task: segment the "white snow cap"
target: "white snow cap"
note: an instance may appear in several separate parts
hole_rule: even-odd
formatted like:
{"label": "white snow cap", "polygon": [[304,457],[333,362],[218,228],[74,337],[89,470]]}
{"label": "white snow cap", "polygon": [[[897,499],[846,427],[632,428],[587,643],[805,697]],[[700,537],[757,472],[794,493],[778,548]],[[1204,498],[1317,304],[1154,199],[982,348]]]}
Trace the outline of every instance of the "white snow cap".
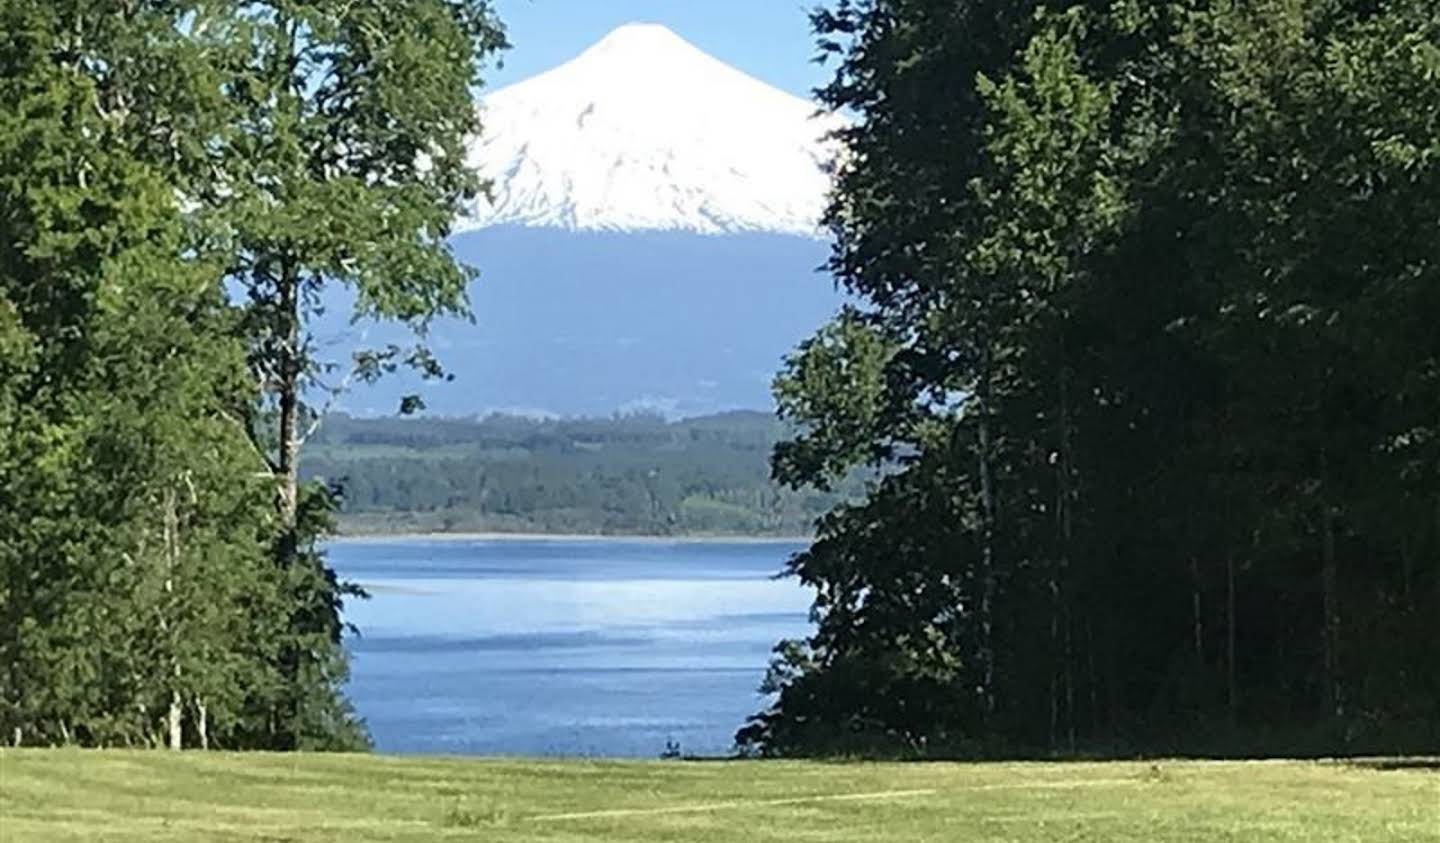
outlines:
{"label": "white snow cap", "polygon": [[503,224],[609,231],[681,230],[711,234],[767,232],[819,237],[818,223],[826,203],[831,180],[825,169],[835,152],[826,135],[841,123],[834,115],[818,115],[818,105],[774,88],[715,59],[662,25],[630,23],[615,30],[573,60],[537,76],[499,90],[482,100],[482,137],[471,145],[470,161],[492,184],[492,199],[479,198],[472,214],[457,226],[463,230]]}

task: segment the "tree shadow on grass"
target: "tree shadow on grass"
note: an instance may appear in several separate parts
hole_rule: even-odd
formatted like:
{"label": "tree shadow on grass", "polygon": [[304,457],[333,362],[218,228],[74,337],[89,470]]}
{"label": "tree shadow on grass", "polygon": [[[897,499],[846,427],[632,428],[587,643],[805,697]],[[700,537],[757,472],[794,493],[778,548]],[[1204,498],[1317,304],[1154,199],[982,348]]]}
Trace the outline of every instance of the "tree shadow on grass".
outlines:
{"label": "tree shadow on grass", "polygon": [[1394,757],[1390,758],[1361,758],[1346,760],[1346,764],[1353,767],[1377,771],[1413,771],[1420,770],[1440,773],[1440,757]]}

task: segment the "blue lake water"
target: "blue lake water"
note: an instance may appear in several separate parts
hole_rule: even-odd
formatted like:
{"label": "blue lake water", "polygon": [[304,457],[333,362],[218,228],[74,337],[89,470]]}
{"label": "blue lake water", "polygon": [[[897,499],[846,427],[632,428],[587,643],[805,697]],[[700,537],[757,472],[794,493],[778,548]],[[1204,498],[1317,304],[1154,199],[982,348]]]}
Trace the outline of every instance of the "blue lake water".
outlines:
{"label": "blue lake water", "polygon": [[336,541],[330,548],[331,563],[342,576],[366,586],[373,598],[348,605],[344,616],[361,631],[349,644],[354,659],[348,692],[381,751],[418,753],[656,757],[674,740],[687,753],[714,755],[730,751],[735,730],[766,703],[757,690],[776,641],[806,634],[811,594],[794,581],[773,579],[798,544],[773,542],[671,542],[651,540],[405,540]]}

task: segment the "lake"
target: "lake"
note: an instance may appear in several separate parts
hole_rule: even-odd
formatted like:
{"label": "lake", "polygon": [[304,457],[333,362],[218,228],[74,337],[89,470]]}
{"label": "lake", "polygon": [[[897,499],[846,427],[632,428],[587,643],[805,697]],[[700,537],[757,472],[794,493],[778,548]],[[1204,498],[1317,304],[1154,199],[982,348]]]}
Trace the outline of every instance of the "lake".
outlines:
{"label": "lake", "polygon": [[657,757],[672,740],[686,753],[712,755],[729,753],[737,727],[767,703],[757,690],[777,640],[806,635],[811,594],[794,581],[773,579],[790,555],[802,546],[796,543],[585,539],[417,540],[342,540],[330,544],[330,562],[341,576],[366,586],[373,598],[348,604],[344,617],[361,631],[349,644],[353,657],[349,697],[368,723],[379,751],[409,753]]}

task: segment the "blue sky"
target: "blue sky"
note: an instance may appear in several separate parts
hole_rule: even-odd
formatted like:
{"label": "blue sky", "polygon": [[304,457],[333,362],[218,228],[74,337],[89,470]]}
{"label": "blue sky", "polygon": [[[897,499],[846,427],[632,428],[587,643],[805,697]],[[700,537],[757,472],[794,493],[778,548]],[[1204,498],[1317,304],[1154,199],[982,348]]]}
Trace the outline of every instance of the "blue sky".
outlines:
{"label": "blue sky", "polygon": [[809,61],[815,52],[806,12],[817,0],[495,0],[514,47],[504,56],[504,67],[487,74],[487,89],[514,83],[570,59],[615,28],[629,22],[662,23],[717,58],[784,90],[803,96],[828,79],[828,70]]}

